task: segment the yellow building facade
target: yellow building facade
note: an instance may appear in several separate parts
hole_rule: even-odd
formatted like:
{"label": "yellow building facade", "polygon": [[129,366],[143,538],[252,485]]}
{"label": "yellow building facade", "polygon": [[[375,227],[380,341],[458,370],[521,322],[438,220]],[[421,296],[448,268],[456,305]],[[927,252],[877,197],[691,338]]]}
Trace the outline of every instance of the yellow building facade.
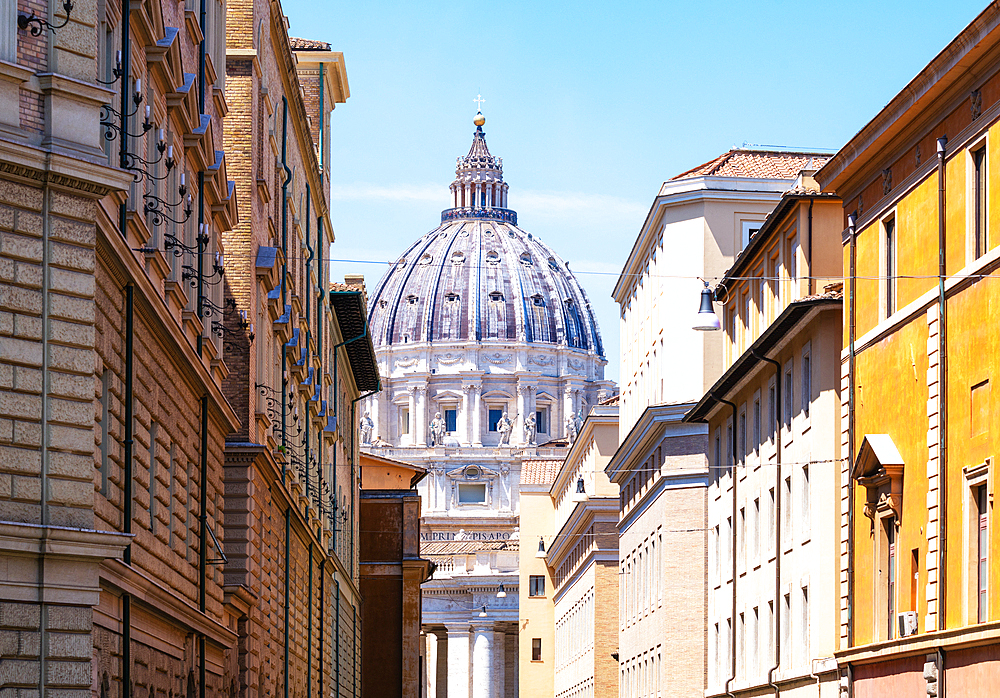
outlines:
{"label": "yellow building facade", "polygon": [[994,316],[1000,297],[1000,237],[993,230],[1000,211],[1000,177],[994,171],[1000,156],[1000,8],[990,5],[816,175],[826,191],[835,191],[844,200],[845,319],[841,377],[843,446],[840,596],[840,663],[854,696],[919,695],[992,696],[1000,673],[1000,567],[995,563],[1000,544],[992,508],[1000,394],[993,390],[1000,367],[1000,332]]}
{"label": "yellow building facade", "polygon": [[528,461],[522,470],[521,493],[521,533],[520,586],[519,695],[523,697],[589,698],[615,695],[618,691],[618,486],[610,481],[604,471],[618,447],[618,405],[604,403],[592,407],[564,461]]}

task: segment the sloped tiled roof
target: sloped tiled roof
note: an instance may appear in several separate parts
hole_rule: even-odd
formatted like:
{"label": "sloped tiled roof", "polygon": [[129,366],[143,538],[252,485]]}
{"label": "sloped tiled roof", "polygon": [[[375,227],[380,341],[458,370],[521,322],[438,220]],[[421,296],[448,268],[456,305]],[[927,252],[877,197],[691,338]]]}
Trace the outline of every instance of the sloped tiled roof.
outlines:
{"label": "sloped tiled roof", "polygon": [[522,461],[520,484],[525,485],[549,485],[554,481],[563,461],[560,459],[532,459]]}
{"label": "sloped tiled roof", "polygon": [[501,541],[444,541],[422,542],[420,550],[422,556],[446,556],[466,554],[473,554],[477,552],[492,551],[519,552],[519,540],[503,540]]}
{"label": "sloped tiled roof", "polygon": [[832,157],[828,154],[805,152],[773,151],[741,148],[735,148],[705,163],[671,178],[671,181],[693,177],[704,176],[779,179],[793,179],[803,168],[818,169]]}
{"label": "sloped tiled roof", "polygon": [[289,39],[292,50],[307,50],[330,51],[332,46],[329,43],[325,42],[294,37],[290,37]]}

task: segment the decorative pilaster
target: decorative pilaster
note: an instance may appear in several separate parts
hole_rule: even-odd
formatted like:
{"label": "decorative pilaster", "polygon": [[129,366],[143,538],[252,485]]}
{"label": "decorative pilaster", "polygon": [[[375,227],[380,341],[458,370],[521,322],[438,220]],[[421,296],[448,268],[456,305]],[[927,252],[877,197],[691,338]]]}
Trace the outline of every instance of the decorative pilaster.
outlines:
{"label": "decorative pilaster", "polygon": [[928,307],[926,316],[928,327],[927,350],[928,359],[927,382],[928,390],[927,413],[927,445],[928,449],[927,474],[928,488],[926,497],[927,515],[926,533],[927,537],[927,557],[926,561],[927,581],[925,590],[927,606],[927,613],[924,619],[924,631],[932,631],[937,628],[938,588],[939,525],[940,515],[938,504],[940,483],[939,478],[940,379],[940,359],[939,350],[940,314],[937,304],[933,304]]}
{"label": "decorative pilaster", "polygon": [[426,417],[426,398],[427,390],[426,386],[415,386],[416,410],[416,445],[422,447],[426,447],[427,443],[427,435],[428,425]]}
{"label": "decorative pilaster", "polygon": [[416,386],[410,386],[407,388],[408,402],[408,415],[409,424],[408,428],[409,434],[409,444],[413,445],[417,443],[416,438],[416,430],[415,426],[416,418]]}
{"label": "decorative pilaster", "polygon": [[478,390],[478,386],[471,384],[463,385],[463,402],[460,433],[463,433],[462,446],[469,446],[473,441],[473,407],[474,393]]}
{"label": "decorative pilaster", "polygon": [[471,437],[472,445],[478,447],[482,446],[482,416],[481,393],[481,386],[473,386],[473,394],[472,433]]}

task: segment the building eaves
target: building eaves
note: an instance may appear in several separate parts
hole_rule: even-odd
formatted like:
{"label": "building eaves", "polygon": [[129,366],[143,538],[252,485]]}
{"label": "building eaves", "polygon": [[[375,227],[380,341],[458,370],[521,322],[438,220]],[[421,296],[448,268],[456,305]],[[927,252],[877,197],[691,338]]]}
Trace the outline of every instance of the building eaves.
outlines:
{"label": "building eaves", "polygon": [[795,177],[802,168],[816,169],[827,162],[830,153],[761,148],[734,148],[712,160],[673,177],[670,181],[703,176],[773,179],[789,179]]}
{"label": "building eaves", "polygon": [[958,94],[967,96],[967,86],[957,85],[965,75],[971,80],[978,80],[982,77],[971,68],[972,64],[996,47],[996,40],[986,41],[1000,26],[1000,6],[992,2],[944,48],[893,98],[817,172],[816,178],[823,188],[836,191],[843,181],[869,162],[860,160],[866,152],[879,152],[888,144],[893,134],[889,132],[896,123],[921,110],[947,103],[954,96],[947,93],[955,86]]}
{"label": "building eaves", "polygon": [[362,392],[377,391],[381,389],[381,385],[375,353],[368,327],[364,298],[362,292],[355,290],[351,291],[331,290],[329,295],[343,341],[347,342],[345,348],[357,388]]}
{"label": "building eaves", "polygon": [[718,397],[725,397],[760,361],[757,357],[764,356],[813,308],[824,306],[843,306],[843,294],[839,290],[805,297],[790,303],[775,320],[714,384],[701,399],[682,419],[686,422],[706,422],[709,413],[718,401]]}

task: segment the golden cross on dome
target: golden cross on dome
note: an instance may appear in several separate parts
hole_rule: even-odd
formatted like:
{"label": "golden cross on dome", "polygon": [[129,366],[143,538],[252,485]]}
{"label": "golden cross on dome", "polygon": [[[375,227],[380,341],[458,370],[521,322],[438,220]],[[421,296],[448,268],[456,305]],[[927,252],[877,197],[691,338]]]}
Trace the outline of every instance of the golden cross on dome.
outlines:
{"label": "golden cross on dome", "polygon": [[482,98],[480,93],[473,101],[477,103],[477,110],[481,112],[481,106],[486,100]]}

